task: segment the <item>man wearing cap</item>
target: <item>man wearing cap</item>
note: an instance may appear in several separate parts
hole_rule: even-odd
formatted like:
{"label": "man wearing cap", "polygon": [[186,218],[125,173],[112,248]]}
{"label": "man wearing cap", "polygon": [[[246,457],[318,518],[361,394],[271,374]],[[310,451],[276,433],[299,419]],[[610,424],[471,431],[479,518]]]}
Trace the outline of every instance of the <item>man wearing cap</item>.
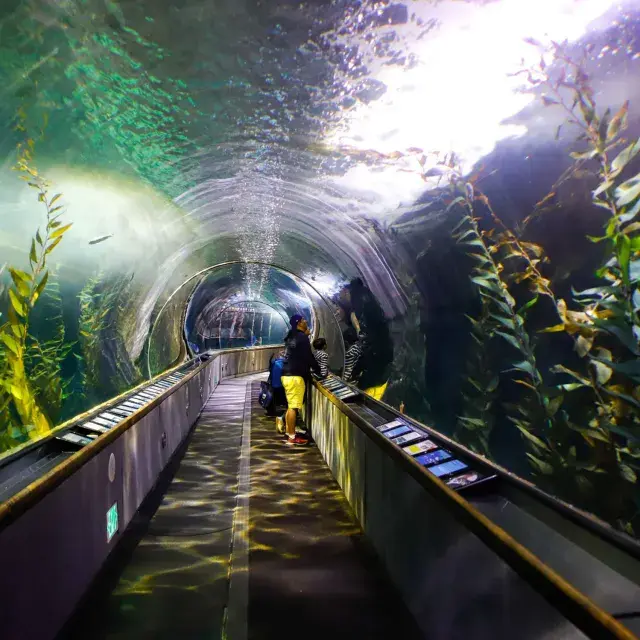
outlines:
{"label": "man wearing cap", "polygon": [[285,417],[287,444],[294,445],[303,445],[308,443],[307,439],[295,433],[297,412],[303,408],[305,394],[305,380],[309,378],[311,369],[320,376],[320,368],[312,352],[308,336],[310,332],[306,320],[300,314],[295,314],[290,319],[291,329],[285,338],[286,361],[283,367],[281,380],[284,387],[288,405]]}

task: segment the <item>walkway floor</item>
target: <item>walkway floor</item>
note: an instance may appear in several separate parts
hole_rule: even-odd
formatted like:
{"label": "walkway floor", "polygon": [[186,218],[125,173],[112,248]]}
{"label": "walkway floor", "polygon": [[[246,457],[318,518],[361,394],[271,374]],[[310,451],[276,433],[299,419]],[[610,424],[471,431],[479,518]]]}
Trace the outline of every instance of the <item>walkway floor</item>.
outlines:
{"label": "walkway floor", "polygon": [[379,569],[376,558],[370,554],[347,502],[316,447],[290,448],[275,434],[274,424],[257,403],[257,376],[224,381],[208,402],[173,479],[150,522],[142,515],[131,536],[136,547],[121,553],[63,637],[120,640],[246,640],[292,639],[419,638],[408,612]]}

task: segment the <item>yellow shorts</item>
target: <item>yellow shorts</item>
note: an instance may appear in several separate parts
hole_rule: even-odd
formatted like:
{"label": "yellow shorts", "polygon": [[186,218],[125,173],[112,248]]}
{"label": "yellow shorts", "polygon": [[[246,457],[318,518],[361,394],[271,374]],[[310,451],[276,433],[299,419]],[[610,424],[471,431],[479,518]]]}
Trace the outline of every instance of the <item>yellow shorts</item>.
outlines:
{"label": "yellow shorts", "polygon": [[385,382],[384,384],[366,389],[365,388],[364,393],[372,397],[377,400],[381,401],[384,394],[388,385],[388,382]]}
{"label": "yellow shorts", "polygon": [[305,383],[303,378],[299,376],[282,376],[281,379],[285,392],[285,393],[289,409],[302,409],[304,404],[305,392]]}

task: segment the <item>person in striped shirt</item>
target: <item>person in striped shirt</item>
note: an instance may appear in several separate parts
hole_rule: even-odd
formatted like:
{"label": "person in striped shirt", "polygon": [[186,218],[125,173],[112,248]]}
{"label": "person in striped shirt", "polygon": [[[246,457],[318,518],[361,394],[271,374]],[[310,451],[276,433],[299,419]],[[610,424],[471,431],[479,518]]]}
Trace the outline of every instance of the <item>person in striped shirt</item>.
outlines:
{"label": "person in striped shirt", "polygon": [[390,334],[389,323],[382,308],[371,291],[360,278],[354,278],[338,295],[338,302],[342,307],[344,320],[355,332],[360,341],[353,349],[353,357],[357,357],[356,363],[350,374],[351,380],[357,383],[364,392],[378,400],[382,399],[388,383],[393,357],[393,341]]}
{"label": "person in striped shirt", "polygon": [[358,338],[358,334],[354,327],[349,327],[343,332],[343,337],[345,345],[345,365],[342,378],[348,382],[356,382],[357,374],[353,370],[357,371],[356,367],[362,354],[362,346]]}
{"label": "person in striped shirt", "polygon": [[323,338],[318,338],[313,341],[314,356],[320,367],[320,377],[325,379],[328,374],[329,357],[326,350],[327,344],[326,340]]}

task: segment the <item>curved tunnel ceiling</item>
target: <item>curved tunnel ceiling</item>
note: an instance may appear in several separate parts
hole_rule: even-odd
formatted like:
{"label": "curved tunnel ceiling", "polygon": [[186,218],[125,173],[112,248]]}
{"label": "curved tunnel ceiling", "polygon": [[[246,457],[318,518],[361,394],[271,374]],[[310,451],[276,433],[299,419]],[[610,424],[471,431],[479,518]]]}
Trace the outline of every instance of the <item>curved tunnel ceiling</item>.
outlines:
{"label": "curved tunnel ceiling", "polygon": [[[138,306],[136,335],[129,340],[131,355],[138,355],[157,303],[182,277],[214,262],[239,259],[277,263],[303,276],[332,280],[361,275],[391,318],[407,308],[392,245],[381,231],[386,223],[414,210],[420,194],[437,183],[423,177],[436,156],[420,160],[424,149],[455,148],[468,168],[505,137],[525,135],[539,118],[528,113],[512,120],[531,100],[492,87],[525,51],[521,39],[541,34],[575,40],[610,23],[597,23],[614,2],[586,0],[576,9],[568,1],[538,2],[446,2],[442,3],[338,2],[209,3],[196,0],[180,3],[71,1],[60,5],[37,1],[4,7],[6,23],[16,29],[15,40],[5,39],[9,49],[26,33],[36,34],[43,47],[20,45],[5,65],[5,113],[20,104],[27,128],[38,128],[48,108],[49,132],[39,150],[41,161],[69,199],[68,212],[76,224],[68,236],[76,245],[59,258],[81,272],[90,264],[111,268],[129,274],[148,291]],[[440,71],[429,62],[463,31],[470,47],[482,40],[474,61],[450,55]],[[484,97],[473,109],[475,123],[468,122],[467,112],[451,112],[461,90],[474,93],[474,76]],[[103,213],[97,218],[81,214],[99,200]],[[69,133],[59,126],[70,113],[74,115]],[[497,49],[486,48],[492,33],[500,36]],[[33,216],[27,215],[19,226],[30,229]],[[428,90],[442,83],[435,102]],[[27,208],[20,194],[17,209]],[[32,94],[31,79],[41,88]],[[455,78],[461,68],[467,81]],[[56,105],[65,99],[65,113]]]}
{"label": "curved tunnel ceiling", "polygon": [[[527,242],[538,243],[549,257],[540,267],[562,301],[593,285],[601,248],[585,238],[602,236],[602,224],[592,198],[598,175],[585,165],[566,181],[577,137],[565,115],[522,71],[527,68],[547,69],[548,78],[567,70],[553,46],[581,59],[600,113],[628,104],[628,140],[640,134],[640,0],[165,0],[10,0],[0,3],[0,191],[0,334],[8,317],[18,324],[0,346],[0,359],[24,356],[0,390],[0,428],[0,452],[30,438],[35,421],[47,429],[140,383],[150,373],[163,371],[185,357],[184,316],[204,270],[231,260],[245,265],[221,286],[200,288],[204,301],[195,321],[205,325],[223,305],[235,300],[259,300],[287,312],[295,287],[285,285],[277,297],[265,283],[267,263],[297,275],[326,297],[358,275],[367,286],[358,303],[373,334],[357,384],[386,394],[384,400],[452,434],[457,427],[470,357],[468,320],[480,295],[469,275],[468,254],[450,233],[461,215],[447,193],[452,173],[443,160],[454,158],[475,212],[491,227],[487,201],[506,225],[518,232],[544,202],[551,212],[527,227]],[[33,295],[10,317],[10,289],[19,293],[46,270],[49,282],[35,305]],[[519,433],[504,440],[490,455],[519,474],[530,467],[509,457],[523,446]],[[531,331],[545,384],[560,349],[537,345],[546,339]],[[328,309],[306,290],[322,331],[334,331],[337,346],[343,340]],[[511,386],[501,384],[512,363],[486,383],[500,395],[500,408],[513,401]],[[489,422],[510,433],[503,410],[495,409]],[[47,345],[47,362],[42,365],[33,339]],[[45,247],[54,232],[65,236],[44,256]],[[43,370],[51,374],[53,389],[41,389]],[[53,203],[61,219],[47,221]],[[16,172],[17,158],[28,165]]]}

